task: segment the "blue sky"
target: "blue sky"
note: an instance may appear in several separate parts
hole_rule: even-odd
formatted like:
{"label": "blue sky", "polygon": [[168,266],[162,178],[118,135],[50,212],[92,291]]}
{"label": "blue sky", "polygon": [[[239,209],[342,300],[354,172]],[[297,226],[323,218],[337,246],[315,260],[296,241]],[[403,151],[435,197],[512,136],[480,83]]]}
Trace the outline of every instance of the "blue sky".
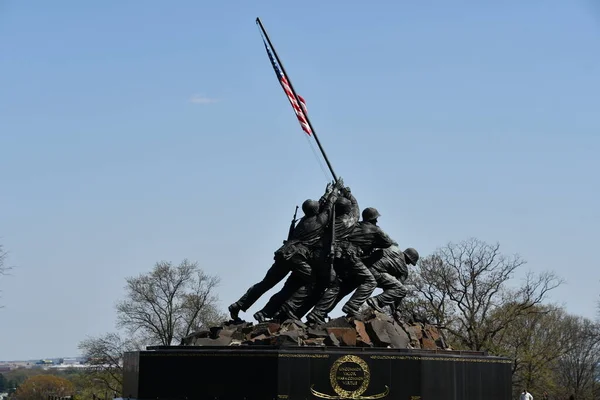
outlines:
{"label": "blue sky", "polygon": [[[338,174],[350,185],[362,208],[373,205],[381,211],[380,225],[404,247],[415,246],[424,256],[448,242],[475,237],[493,243],[499,241],[505,253],[518,253],[529,262],[514,283],[527,271],[554,270],[568,281],[551,296],[571,312],[594,318],[600,277],[598,265],[600,170],[600,8],[591,1],[396,1],[213,2],[183,1],[24,2],[0,1],[0,239],[9,252],[14,275],[1,279],[0,360],[76,355],[80,339],[114,330],[114,304],[123,294],[124,278],[150,270],[157,260],[197,260],[207,272],[221,276],[220,297],[224,308],[264,274],[287,231],[295,204],[320,196],[328,178],[316,160],[271,69],[254,21],[260,15],[296,89],[307,101],[311,120]],[[267,300],[265,296],[246,318]]]}

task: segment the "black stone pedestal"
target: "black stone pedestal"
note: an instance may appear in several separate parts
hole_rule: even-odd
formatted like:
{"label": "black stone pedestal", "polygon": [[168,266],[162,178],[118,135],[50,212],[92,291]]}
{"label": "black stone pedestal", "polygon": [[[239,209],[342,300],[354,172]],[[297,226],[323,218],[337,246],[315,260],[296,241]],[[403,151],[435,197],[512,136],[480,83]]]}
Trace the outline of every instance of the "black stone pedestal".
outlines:
{"label": "black stone pedestal", "polygon": [[152,348],[146,351],[134,352],[125,354],[123,397],[132,399],[255,400],[358,399],[415,400],[511,400],[511,363],[509,359],[488,356],[478,352],[469,352],[330,347],[210,347],[174,346]]}

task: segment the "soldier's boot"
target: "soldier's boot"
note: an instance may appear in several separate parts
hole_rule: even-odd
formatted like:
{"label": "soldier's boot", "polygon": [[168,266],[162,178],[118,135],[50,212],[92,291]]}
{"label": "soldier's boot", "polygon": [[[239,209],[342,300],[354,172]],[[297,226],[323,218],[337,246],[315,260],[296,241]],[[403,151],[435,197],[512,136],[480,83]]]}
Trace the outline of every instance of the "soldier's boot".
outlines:
{"label": "soldier's boot", "polygon": [[319,325],[325,324],[325,320],[324,317],[323,317],[317,313],[313,312],[312,312],[308,314],[306,318],[308,323],[312,324]]}
{"label": "soldier's boot", "polygon": [[360,260],[355,259],[348,265],[350,274],[358,285],[351,296],[342,309],[342,311],[346,313],[348,317],[361,320],[360,308],[369,298],[377,286],[377,282],[374,276]]}
{"label": "soldier's boot", "polygon": [[253,315],[254,319],[261,323],[266,321],[268,317],[267,316],[264,312],[260,311],[259,311]]}
{"label": "soldier's boot", "polygon": [[237,301],[228,307],[229,312],[232,320],[238,320],[239,318],[239,313],[241,310],[241,308]]}
{"label": "soldier's boot", "polygon": [[382,313],[384,313],[384,311],[382,307],[381,307],[378,299],[373,297],[368,299],[367,298],[366,304],[367,302],[367,305],[374,309],[376,311]]}
{"label": "soldier's boot", "polygon": [[280,310],[273,316],[273,320],[279,321],[282,322],[288,319],[287,314]]}
{"label": "soldier's boot", "polygon": [[350,307],[346,304],[342,309],[342,312],[346,313],[346,317],[352,319],[356,319],[360,320],[361,319],[361,315],[359,311],[354,309]]}
{"label": "soldier's boot", "polygon": [[281,308],[279,312],[277,314],[277,319],[283,321],[287,319],[297,320],[301,320],[297,316],[287,304],[284,304]]}

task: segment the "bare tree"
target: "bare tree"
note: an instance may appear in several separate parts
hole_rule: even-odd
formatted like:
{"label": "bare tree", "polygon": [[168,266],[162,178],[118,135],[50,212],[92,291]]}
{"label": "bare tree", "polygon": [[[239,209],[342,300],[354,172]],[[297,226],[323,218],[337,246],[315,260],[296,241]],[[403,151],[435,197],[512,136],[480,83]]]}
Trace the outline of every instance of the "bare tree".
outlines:
{"label": "bare tree", "polygon": [[121,393],[122,389],[123,365],[123,356],[126,351],[131,351],[140,350],[141,346],[132,339],[126,339],[117,333],[109,333],[99,337],[89,338],[79,343],[79,348],[86,359],[87,366],[86,373],[93,380],[100,382],[112,392]]}
{"label": "bare tree", "polygon": [[148,343],[166,345],[178,344],[182,338],[194,331],[227,318],[216,309],[218,300],[215,290],[219,282],[219,278],[205,274],[196,264],[184,259],[177,267],[168,262],[158,262],[151,272],[134,277],[127,278],[126,293],[126,299],[117,304],[117,327],[126,329],[131,335],[136,335]]}
{"label": "bare tree", "polygon": [[560,389],[560,395],[567,397],[572,395],[575,400],[593,400],[597,398],[596,393],[598,366],[600,362],[600,326],[587,318],[577,317],[571,327],[570,350],[559,359],[556,369],[556,381]]}
{"label": "bare tree", "polygon": [[194,331],[222,321],[227,318],[217,307],[218,298],[215,291],[220,279],[207,275],[194,263],[186,260],[175,266],[168,262],[158,262],[149,273],[126,279],[126,297],[116,305],[117,317],[117,327],[126,330],[127,336],[111,333],[98,337],[93,337],[80,342],[79,348],[87,359],[88,368],[87,372],[93,381],[100,382],[109,390],[120,393],[122,389],[123,357],[125,352],[139,350],[148,344],[171,345],[180,342],[182,338]]}
{"label": "bare tree", "polygon": [[[550,291],[563,282],[552,273],[544,273],[539,275],[527,274],[524,284],[516,289],[511,289],[508,285],[516,270],[526,263],[518,255],[506,256],[501,253],[499,244],[491,245],[476,239],[470,239],[457,244],[450,243],[419,262],[416,272],[409,282],[410,289],[418,299],[416,303],[428,316],[450,333],[451,341],[456,346],[473,350],[490,350],[495,340],[505,327],[520,316],[537,312],[535,306],[542,303]],[[505,310],[501,315],[494,312],[501,307]]]}
{"label": "bare tree", "polygon": [[[1,243],[0,246],[0,276],[4,276],[8,274],[8,271],[12,268],[6,265],[6,261],[8,254],[4,249],[4,248]],[[4,306],[0,305],[0,309]]]}
{"label": "bare tree", "polygon": [[7,254],[2,245],[1,243],[0,245],[0,274],[4,274],[4,271],[5,273],[7,267],[5,267],[5,260],[7,256]]}
{"label": "bare tree", "polygon": [[409,274],[406,284],[409,293],[404,303],[404,308],[411,311],[415,316],[426,317],[439,326],[443,326],[447,325],[455,311],[455,304],[449,300],[449,294],[447,290],[441,290],[446,286],[444,282],[455,279],[450,269],[438,254],[434,254],[420,260],[416,270],[413,274]]}

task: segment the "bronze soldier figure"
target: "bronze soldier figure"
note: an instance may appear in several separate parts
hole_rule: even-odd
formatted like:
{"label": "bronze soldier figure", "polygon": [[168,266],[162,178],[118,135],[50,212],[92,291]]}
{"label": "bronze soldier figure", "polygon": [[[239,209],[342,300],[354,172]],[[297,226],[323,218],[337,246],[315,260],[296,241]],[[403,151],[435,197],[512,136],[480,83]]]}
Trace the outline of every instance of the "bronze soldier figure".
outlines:
{"label": "bronze soldier figure", "polygon": [[[246,293],[236,302],[229,306],[229,311],[232,319],[238,319],[239,312],[247,310],[265,293],[281,281],[291,271],[295,276],[294,281],[313,282],[312,270],[309,264],[311,257],[311,247],[320,241],[322,233],[330,219],[332,209],[337,200],[339,188],[344,183],[341,179],[334,185],[328,184],[325,193],[319,201],[307,200],[301,205],[304,215],[293,230],[291,237],[274,253],[274,263],[267,272],[263,280],[250,287]],[[266,318],[272,315],[277,309],[271,309],[279,301],[275,299],[269,306],[255,314],[254,318],[261,322]]]}
{"label": "bronze soldier figure", "polygon": [[369,207],[362,211],[363,221],[356,224],[352,231],[336,242],[336,270],[338,277],[307,316],[307,321],[315,323],[323,323],[327,315],[336,306],[341,289],[342,281],[346,282],[347,287],[351,287],[349,294],[353,290],[355,291],[341,310],[349,317],[355,318],[359,317],[359,310],[377,286],[376,278],[362,261],[361,257],[369,254],[376,248],[388,248],[396,243],[377,226],[379,212],[374,208]]}
{"label": "bronze soldier figure", "polygon": [[[315,247],[315,260],[322,264],[330,265],[323,269],[329,275],[322,278],[323,280],[328,279],[326,291],[320,290],[315,290],[315,285],[306,285],[302,287],[291,296],[289,300],[283,304],[278,315],[278,319],[283,319],[287,318],[300,319],[312,308],[316,305],[323,302],[323,298],[336,284],[337,279],[335,271],[331,271],[332,257],[336,254],[330,254],[332,236],[331,227],[323,234],[323,238],[320,245]],[[348,187],[340,189],[340,195],[334,207],[335,217],[335,243],[346,238],[353,230],[358,220],[360,211],[356,200],[352,194],[350,188]]]}
{"label": "bronze soldier figure", "polygon": [[[387,305],[391,307],[395,310],[406,295],[406,291],[403,286],[403,283],[406,279],[408,275],[407,263],[413,263],[413,259],[406,254],[415,254],[416,250],[412,249],[408,249],[402,252],[398,246],[394,245],[385,249],[377,249],[368,256],[363,258],[363,262],[371,272],[377,281],[377,287],[382,288],[383,292],[377,296],[368,299],[366,302],[372,308],[380,312],[384,312],[383,308]],[[332,306],[332,310],[346,296],[356,289],[356,283],[349,276],[345,279],[341,279],[340,290]]]}
{"label": "bronze soldier figure", "polygon": [[397,309],[400,303],[407,293],[403,285],[408,276],[408,271],[407,264],[415,266],[419,258],[419,253],[413,248],[408,248],[403,251],[395,245],[385,249],[378,249],[364,259],[364,263],[369,266],[370,270],[377,281],[377,287],[382,288],[382,293],[367,300],[367,304],[372,308],[380,312],[384,312],[382,307],[389,306],[394,310]]}
{"label": "bronze soldier figure", "polygon": [[[310,241],[305,245],[311,253],[303,259],[310,267],[312,274],[312,280],[308,280],[306,276],[293,271],[286,280],[282,289],[271,297],[265,306],[261,310],[254,314],[254,317],[257,321],[262,322],[267,319],[273,318],[278,311],[277,319],[281,320],[290,319],[299,319],[291,309],[284,308],[283,304],[295,294],[299,290],[304,287],[310,288],[310,293],[315,296],[319,297],[323,294],[331,282],[330,273],[330,268],[326,262],[325,253],[322,247],[323,241],[320,237],[320,240]],[[332,204],[336,204],[340,188],[344,186],[341,177],[333,187],[337,193],[329,201],[328,208],[321,218],[318,223],[321,227],[326,226],[321,235],[328,235],[326,228],[331,219]],[[304,235],[302,230],[311,227],[310,221],[304,226],[299,223],[294,232],[294,237],[303,237]]]}

